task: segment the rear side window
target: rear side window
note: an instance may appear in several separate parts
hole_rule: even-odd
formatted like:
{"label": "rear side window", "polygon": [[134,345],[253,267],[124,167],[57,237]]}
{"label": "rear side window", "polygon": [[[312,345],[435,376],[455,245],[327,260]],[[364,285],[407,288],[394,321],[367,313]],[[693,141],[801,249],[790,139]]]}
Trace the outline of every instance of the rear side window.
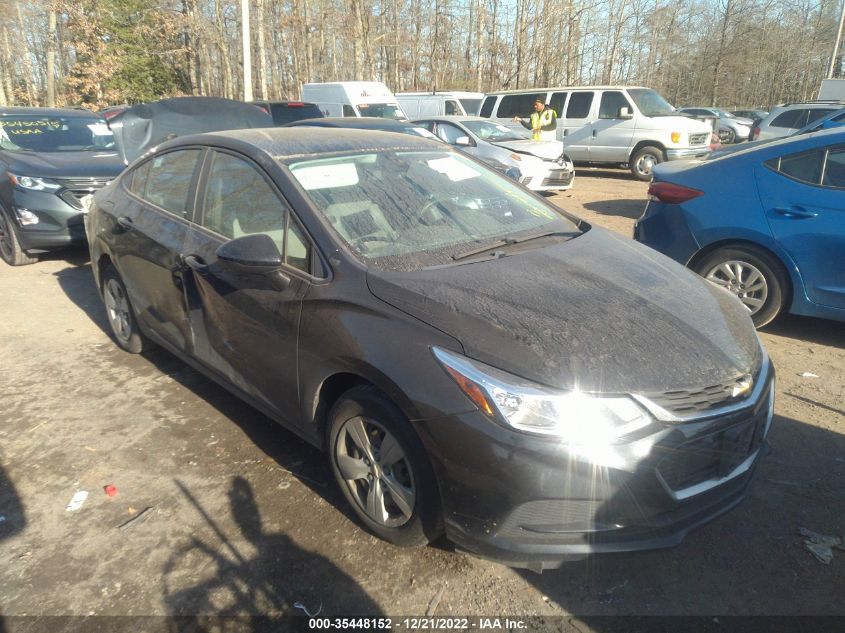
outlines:
{"label": "rear side window", "polygon": [[583,119],[588,117],[591,109],[594,93],[592,92],[573,92],[570,97],[566,113],[566,118],[579,119]]}
{"label": "rear side window", "polygon": [[538,97],[545,101],[545,94],[541,93],[535,93],[531,94],[519,94],[507,95],[503,97],[499,105],[498,111],[496,116],[500,118],[523,117],[529,117],[534,110],[533,104]]}
{"label": "rear side window", "polygon": [[825,151],[816,151],[812,152],[781,157],[778,169],[779,172],[796,180],[810,184],[817,185],[821,182],[821,175],[824,156]]}
{"label": "rear side window", "polygon": [[343,116],[346,117],[356,117],[357,115],[354,109],[351,105],[344,104],[343,107]]}
{"label": "rear side window", "polygon": [[180,217],[187,217],[189,206],[188,198],[200,150],[195,149],[170,152],[156,157],[149,161],[150,165],[144,199],[161,208]]}
{"label": "rear side window", "polygon": [[600,119],[615,119],[619,118],[619,112],[620,108],[626,107],[630,110],[631,106],[622,92],[614,91],[607,91],[602,94],[601,98],[599,116]]}
{"label": "rear side window", "polygon": [[550,106],[555,112],[558,117],[563,117],[565,102],[566,102],[567,92],[556,92],[553,93],[549,103]]}
{"label": "rear side window", "polygon": [[493,110],[497,97],[495,96],[489,96],[485,98],[485,99],[478,115],[485,118],[489,118],[492,114]]}
{"label": "rear side window", "polygon": [[770,127],[787,128],[798,128],[804,126],[798,122],[806,119],[807,113],[807,109],[792,109],[784,112],[776,116],[769,125]]}

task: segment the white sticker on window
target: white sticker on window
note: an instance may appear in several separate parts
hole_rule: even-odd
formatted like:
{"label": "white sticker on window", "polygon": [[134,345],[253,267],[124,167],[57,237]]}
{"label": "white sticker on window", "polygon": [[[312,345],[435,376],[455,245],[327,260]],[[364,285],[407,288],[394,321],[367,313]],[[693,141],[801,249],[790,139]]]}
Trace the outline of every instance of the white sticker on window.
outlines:
{"label": "white sticker on window", "polygon": [[437,139],[438,137],[425,128],[417,127],[413,127],[414,132],[426,138],[430,138]]}
{"label": "white sticker on window", "polygon": [[291,172],[306,190],[318,190],[356,185],[359,181],[356,165],[351,163],[326,164],[298,167]]}
{"label": "white sticker on window", "polygon": [[447,157],[435,159],[427,161],[428,166],[432,169],[447,176],[452,182],[457,182],[471,178],[478,177],[480,173],[468,165],[457,160],[453,157]]}
{"label": "white sticker on window", "polygon": [[87,127],[91,130],[94,135],[99,136],[109,136],[113,133],[106,123],[96,123],[94,124],[88,124]]}

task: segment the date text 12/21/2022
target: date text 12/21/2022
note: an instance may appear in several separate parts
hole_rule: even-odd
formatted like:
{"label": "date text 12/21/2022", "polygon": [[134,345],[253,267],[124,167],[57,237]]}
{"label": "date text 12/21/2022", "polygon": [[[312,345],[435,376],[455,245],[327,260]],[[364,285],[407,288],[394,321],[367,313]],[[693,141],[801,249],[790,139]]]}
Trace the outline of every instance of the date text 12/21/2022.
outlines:
{"label": "date text 12/21/2022", "polygon": [[393,630],[397,629],[416,630],[519,630],[527,628],[525,622],[519,619],[492,617],[426,617],[395,618],[385,617],[369,618],[364,617],[354,618],[309,618],[308,625],[309,630]]}

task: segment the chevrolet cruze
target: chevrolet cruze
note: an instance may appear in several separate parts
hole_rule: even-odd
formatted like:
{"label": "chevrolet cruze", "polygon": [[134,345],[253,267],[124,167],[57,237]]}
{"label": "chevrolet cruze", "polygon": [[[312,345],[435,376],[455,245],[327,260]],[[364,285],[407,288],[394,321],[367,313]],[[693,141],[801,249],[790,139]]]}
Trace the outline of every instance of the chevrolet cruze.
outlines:
{"label": "chevrolet cruze", "polygon": [[277,128],[196,135],[170,140],[138,160],[96,196],[88,225],[93,270],[116,341],[131,353],[159,344],[327,453],[338,484],[364,526],[387,541],[404,546],[423,545],[445,533],[458,547],[513,565],[539,570],[557,565],[566,555],[670,546],[740,501],[765,450],[773,406],[774,372],[740,300],[665,257],[630,240],[580,221],[478,162],[439,143],[406,135],[354,130]]}

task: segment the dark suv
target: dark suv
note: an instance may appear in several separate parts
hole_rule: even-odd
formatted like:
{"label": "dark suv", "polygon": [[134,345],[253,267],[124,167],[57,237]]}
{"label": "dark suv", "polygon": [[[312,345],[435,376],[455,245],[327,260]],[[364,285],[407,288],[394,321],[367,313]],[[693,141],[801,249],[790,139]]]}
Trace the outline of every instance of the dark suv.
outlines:
{"label": "dark suv", "polygon": [[84,226],[85,198],[101,188],[122,171],[124,166],[115,150],[112,133],[103,119],[89,112],[70,109],[23,108],[2,108],[0,112],[0,255],[7,264],[17,266],[36,262],[35,254],[47,250],[85,242]]}

